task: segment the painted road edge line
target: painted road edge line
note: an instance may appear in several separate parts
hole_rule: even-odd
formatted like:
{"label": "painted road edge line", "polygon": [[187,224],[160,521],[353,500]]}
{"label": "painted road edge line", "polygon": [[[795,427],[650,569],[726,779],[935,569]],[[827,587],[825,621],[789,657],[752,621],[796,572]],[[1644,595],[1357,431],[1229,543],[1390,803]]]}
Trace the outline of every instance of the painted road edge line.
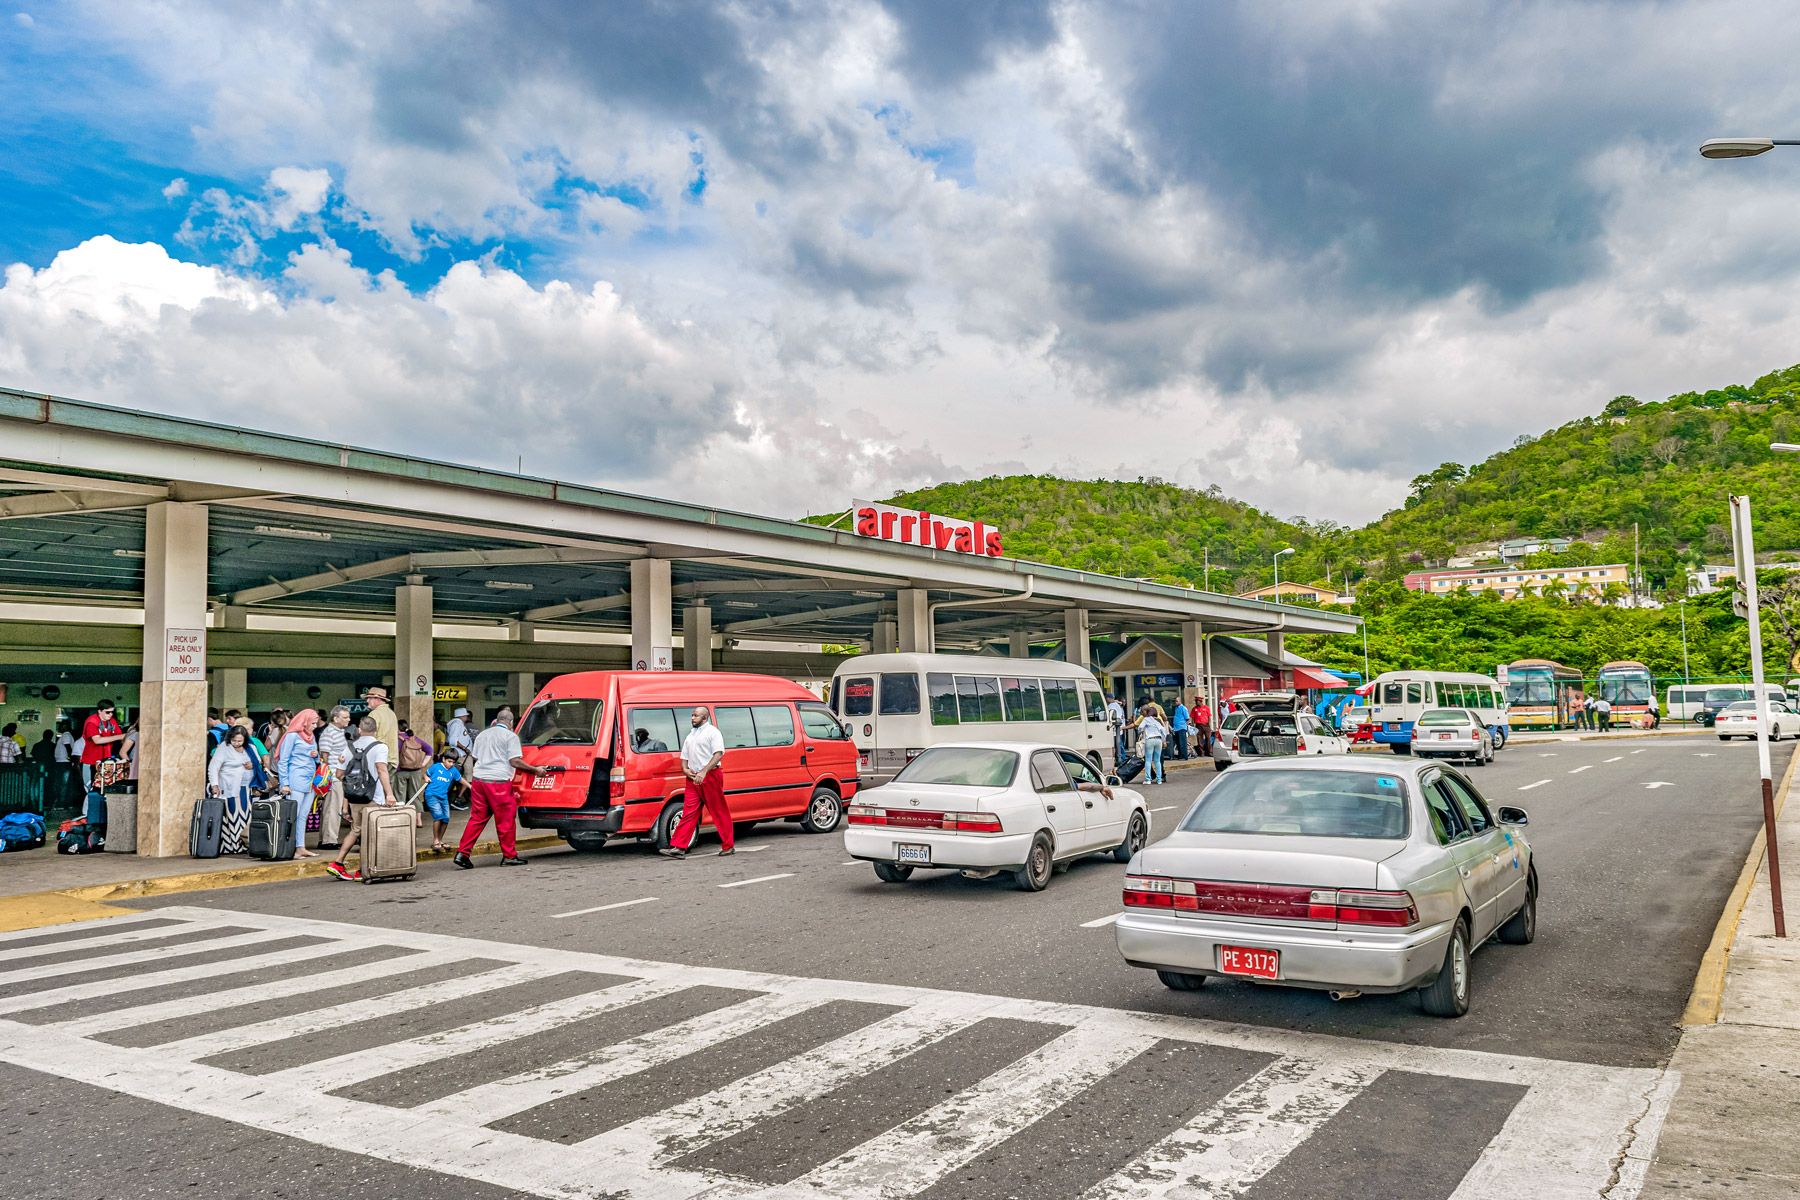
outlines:
{"label": "painted road edge line", "polygon": [[721,888],[734,888],[759,883],[794,877],[794,873],[779,873],[770,875],[715,885]]}
{"label": "painted road edge line", "polygon": [[1118,921],[1123,914],[1119,914],[1115,913],[1106,917],[1091,921],[1082,923],[1080,928],[1096,928],[1110,925]]}
{"label": "painted road edge line", "polygon": [[1603,760],[1604,763],[1613,763],[1621,761],[1624,756],[1617,756]]}
{"label": "painted road edge line", "polygon": [[[1701,961],[1691,993],[1680,1020],[1682,1026],[1716,1024],[1721,1010],[1724,982],[1732,944],[1765,853],[1765,831],[1760,822],[1743,867],[1726,903]],[[1778,819],[1786,802],[1796,766],[1800,764],[1800,752],[1791,757],[1775,798],[1775,812]]]}
{"label": "painted road edge line", "polygon": [[1517,790],[1522,791],[1531,790],[1546,785],[1552,781],[1548,779],[1542,779],[1529,784],[1520,786]]}
{"label": "painted road edge line", "polygon": [[652,896],[623,901],[551,915],[551,919],[562,919],[639,905],[657,901],[657,897]]}
{"label": "painted road edge line", "polygon": [[1583,772],[1592,768],[1594,764],[1587,764],[1571,769],[1568,773],[1573,774]]}

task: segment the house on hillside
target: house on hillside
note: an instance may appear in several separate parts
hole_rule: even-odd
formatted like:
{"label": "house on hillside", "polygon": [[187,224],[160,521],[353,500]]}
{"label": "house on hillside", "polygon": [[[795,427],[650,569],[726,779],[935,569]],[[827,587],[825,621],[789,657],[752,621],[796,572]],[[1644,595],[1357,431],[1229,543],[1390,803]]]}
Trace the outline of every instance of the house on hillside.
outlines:
{"label": "house on hillside", "polygon": [[1519,562],[1532,555],[1543,553],[1560,553],[1566,551],[1572,543],[1572,539],[1565,537],[1542,538],[1538,537],[1522,537],[1506,540],[1500,543],[1498,554],[1502,562],[1507,564]]}
{"label": "house on hillside", "polygon": [[[1735,564],[1705,564],[1688,568],[1687,595],[1694,596],[1708,594],[1731,586],[1737,578]],[[1759,563],[1758,571],[1800,571],[1800,562]]]}
{"label": "house on hillside", "polygon": [[1273,601],[1311,601],[1324,605],[1351,604],[1354,598],[1328,585],[1301,583],[1284,579],[1279,585],[1268,585],[1238,593],[1239,598]]}
{"label": "house on hillside", "polygon": [[1630,570],[1627,564],[1581,565],[1559,568],[1525,568],[1514,566],[1409,573],[1404,578],[1404,586],[1412,590],[1447,596],[1465,587],[1472,592],[1494,592],[1507,599],[1528,595],[1542,595],[1546,586],[1550,585],[1552,594],[1560,593],[1571,598],[1599,599],[1610,583],[1630,588]]}

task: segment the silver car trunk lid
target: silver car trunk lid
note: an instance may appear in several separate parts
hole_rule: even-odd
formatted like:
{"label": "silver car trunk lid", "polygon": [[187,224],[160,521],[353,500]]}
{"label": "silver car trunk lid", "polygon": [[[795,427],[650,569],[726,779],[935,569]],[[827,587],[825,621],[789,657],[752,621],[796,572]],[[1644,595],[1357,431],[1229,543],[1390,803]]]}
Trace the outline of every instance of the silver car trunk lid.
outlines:
{"label": "silver car trunk lid", "polygon": [[1003,788],[940,784],[890,783],[857,794],[854,804],[881,807],[891,810],[946,811],[987,811],[990,803],[1009,789]]}
{"label": "silver car trunk lid", "polygon": [[1404,850],[1405,839],[1337,838],[1315,836],[1177,832],[1143,851],[1138,872],[1186,879],[1302,886],[1317,888],[1379,888],[1379,864]]}

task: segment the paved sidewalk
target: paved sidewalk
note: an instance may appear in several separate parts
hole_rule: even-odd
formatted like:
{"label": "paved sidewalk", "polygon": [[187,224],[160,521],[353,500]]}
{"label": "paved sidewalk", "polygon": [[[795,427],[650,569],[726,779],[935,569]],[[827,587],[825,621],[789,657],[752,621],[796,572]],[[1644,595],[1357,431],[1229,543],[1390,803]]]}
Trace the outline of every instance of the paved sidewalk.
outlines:
{"label": "paved sidewalk", "polygon": [[1775,939],[1765,855],[1761,861],[1730,942],[1718,999],[1709,996],[1705,968],[1671,1067],[1681,1077],[1641,1193],[1645,1197],[1732,1198],[1739,1200],[1789,1200],[1800,1195],[1800,1141],[1793,1132],[1800,1115],[1800,904],[1800,804],[1784,804],[1777,828],[1784,879],[1788,939]]}

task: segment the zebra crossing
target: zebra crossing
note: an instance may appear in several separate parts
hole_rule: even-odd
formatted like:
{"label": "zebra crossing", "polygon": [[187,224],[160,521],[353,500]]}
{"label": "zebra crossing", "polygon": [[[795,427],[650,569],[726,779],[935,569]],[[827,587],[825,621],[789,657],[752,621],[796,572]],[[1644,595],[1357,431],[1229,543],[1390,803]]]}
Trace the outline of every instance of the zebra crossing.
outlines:
{"label": "zebra crossing", "polygon": [[150,913],[0,937],[0,1057],[27,1068],[327,1146],[549,1197],[630,1196],[647,1200],[1067,1195],[1102,1200],[1350,1194],[1448,1197],[1633,1197],[1676,1082],[1672,1073],[1368,1041],[1019,998],[683,965],[261,914],[169,907]]}

